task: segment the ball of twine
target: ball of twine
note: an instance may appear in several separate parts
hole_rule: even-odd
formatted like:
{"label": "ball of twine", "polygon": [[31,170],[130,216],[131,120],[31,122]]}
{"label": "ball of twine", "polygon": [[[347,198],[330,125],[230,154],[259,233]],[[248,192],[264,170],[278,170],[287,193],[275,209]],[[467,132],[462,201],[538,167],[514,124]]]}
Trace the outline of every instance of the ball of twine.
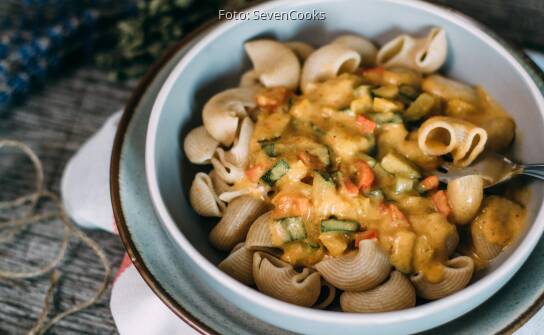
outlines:
{"label": "ball of twine", "polygon": [[[102,248],[86,234],[71,222],[59,197],[45,188],[44,179],[44,173],[41,161],[31,148],[21,142],[9,140],[0,140],[0,150],[8,147],[17,149],[30,159],[35,169],[36,179],[35,191],[12,200],[0,201],[0,210],[15,211],[27,206],[20,217],[0,221],[1,230],[0,235],[0,241],[11,239],[15,234],[27,226],[48,220],[59,220],[63,225],[63,238],[59,250],[54,258],[47,263],[32,271],[11,271],[0,269],[0,278],[13,280],[34,278],[50,274],[50,284],[44,300],[42,310],[33,327],[26,334],[31,335],[39,335],[44,333],[66,316],[76,313],[96,303],[107,290],[111,274],[111,268],[108,260]],[[104,276],[100,285],[92,297],[84,301],[80,302],[50,318],[49,314],[55,289],[60,279],[60,273],[58,269],[67,251],[71,237],[75,237],[80,240],[96,254],[104,269]],[[52,202],[54,208],[41,213],[37,213],[38,206],[44,199]]]}

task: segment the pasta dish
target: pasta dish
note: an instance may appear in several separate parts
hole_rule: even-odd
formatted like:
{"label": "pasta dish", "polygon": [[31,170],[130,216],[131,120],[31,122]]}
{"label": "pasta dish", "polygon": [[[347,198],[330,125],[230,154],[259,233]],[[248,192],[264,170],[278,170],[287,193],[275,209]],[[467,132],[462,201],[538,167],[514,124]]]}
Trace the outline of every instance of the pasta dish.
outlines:
{"label": "pasta dish", "polygon": [[447,35],[442,28],[434,28],[423,38],[401,35],[379,48],[361,35],[343,35],[317,49],[301,41],[282,42],[266,39],[245,42],[245,49],[253,67],[241,77],[239,86],[219,93],[209,99],[202,111],[203,125],[190,131],[184,139],[184,152],[193,164],[211,165],[212,169],[195,175],[189,194],[191,205],[202,216],[221,218],[208,236],[214,247],[229,254],[219,265],[220,269],[240,281],[280,300],[307,307],[326,308],[338,297],[341,310],[347,312],[380,312],[404,309],[425,301],[439,299],[457,292],[469,284],[475,272],[483,268],[514,240],[524,224],[524,205],[508,192],[484,192],[485,181],[479,174],[461,177],[445,185],[439,182],[436,172],[445,161],[460,167],[467,167],[485,150],[504,152],[514,140],[515,122],[483,89],[447,78],[437,72],[447,60]]}

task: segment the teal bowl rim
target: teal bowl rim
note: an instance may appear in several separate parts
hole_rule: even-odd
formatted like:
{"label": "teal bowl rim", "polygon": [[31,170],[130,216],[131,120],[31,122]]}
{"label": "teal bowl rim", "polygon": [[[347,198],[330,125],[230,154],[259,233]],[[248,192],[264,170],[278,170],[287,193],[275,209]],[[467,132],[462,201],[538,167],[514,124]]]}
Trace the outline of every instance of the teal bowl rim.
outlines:
{"label": "teal bowl rim", "polygon": [[218,23],[218,19],[213,19],[203,24],[189,34],[178,43],[169,48],[158,60],[153,63],[141,79],[128,100],[118,125],[114,140],[112,151],[110,169],[110,192],[115,222],[120,239],[132,263],[146,283],[150,288],[167,307],[176,315],[199,333],[205,335],[219,335],[219,334],[189,312],[181,305],[162,287],[160,283],[153,275],[145,263],[143,258],[137,249],[133,241],[124,216],[120,193],[120,185],[119,180],[121,155],[126,133],[133,115],[143,96],[150,85],[164,66],[173,58],[176,53],[205,31]]}
{"label": "teal bowl rim", "polygon": [[[119,178],[121,153],[125,134],[135,110],[148,87],[165,64],[182,48],[206,30],[221,22],[215,18],[205,23],[189,34],[177,44],[168,49],[149,69],[140,81],[129,99],[125,108],[116,133],[112,153],[110,172],[110,191],[116,225],[122,242],[132,262],[146,283],[163,302],[180,318],[201,334],[219,334],[190,313],[169,294],[154,277],[144,262],[142,257],[132,241],[131,236],[124,218],[121,204]],[[467,15],[446,6],[434,4],[429,5],[444,9],[456,14],[471,22],[476,27],[489,35],[509,51],[529,74],[542,93],[544,89],[544,73],[520,48],[500,37],[489,28]],[[517,330],[533,316],[544,304],[544,294],[537,298],[530,307],[496,334],[510,334]],[[247,10],[259,5],[259,3],[243,8]]]}

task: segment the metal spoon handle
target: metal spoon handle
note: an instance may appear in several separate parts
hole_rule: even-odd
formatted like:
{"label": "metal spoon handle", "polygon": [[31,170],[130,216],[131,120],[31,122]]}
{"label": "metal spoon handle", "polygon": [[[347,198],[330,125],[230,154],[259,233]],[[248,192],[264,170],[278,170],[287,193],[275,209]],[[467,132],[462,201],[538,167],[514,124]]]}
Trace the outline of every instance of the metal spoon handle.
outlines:
{"label": "metal spoon handle", "polygon": [[544,164],[527,164],[529,165],[524,165],[521,171],[521,174],[526,175],[542,180],[544,180]]}

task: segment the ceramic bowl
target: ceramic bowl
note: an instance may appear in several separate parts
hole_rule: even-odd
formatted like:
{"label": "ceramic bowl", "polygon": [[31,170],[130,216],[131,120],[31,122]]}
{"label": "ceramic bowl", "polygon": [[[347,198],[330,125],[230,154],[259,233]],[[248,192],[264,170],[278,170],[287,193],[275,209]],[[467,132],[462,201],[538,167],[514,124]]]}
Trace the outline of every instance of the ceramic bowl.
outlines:
{"label": "ceramic bowl", "polygon": [[161,89],[152,109],[146,140],[146,176],[152,202],[159,218],[172,239],[191,259],[195,274],[204,282],[238,307],[267,322],[295,332],[317,334],[358,334],[364,332],[379,334],[410,333],[425,330],[453,319],[478,306],[506,283],[526,260],[538,241],[544,228],[542,205],[544,194],[541,184],[534,183],[526,228],[519,240],[479,279],[463,290],[451,296],[410,309],[390,313],[356,314],[315,310],[296,306],[271,298],[238,282],[219,270],[216,265],[224,256],[212,248],[206,238],[215,220],[204,220],[191,209],[187,197],[190,184],[196,170],[186,159],[180,145],[181,140],[188,130],[201,123],[200,113],[206,100],[216,93],[236,85],[241,74],[250,67],[243,49],[243,41],[266,36],[282,40],[297,39],[316,45],[323,45],[340,33],[351,32],[366,36],[381,44],[401,32],[418,34],[432,26],[441,26],[447,31],[449,46],[448,60],[442,71],[448,76],[470,83],[483,85],[515,119],[519,130],[513,150],[515,159],[527,162],[544,162],[544,152],[540,147],[544,141],[544,101],[541,91],[544,85],[525,58],[469,19],[457,13],[419,1],[395,0],[304,0],[300,1],[273,1],[251,9],[263,12],[325,12],[325,21],[271,21],[261,20],[231,21],[222,23],[195,45],[175,67]]}

